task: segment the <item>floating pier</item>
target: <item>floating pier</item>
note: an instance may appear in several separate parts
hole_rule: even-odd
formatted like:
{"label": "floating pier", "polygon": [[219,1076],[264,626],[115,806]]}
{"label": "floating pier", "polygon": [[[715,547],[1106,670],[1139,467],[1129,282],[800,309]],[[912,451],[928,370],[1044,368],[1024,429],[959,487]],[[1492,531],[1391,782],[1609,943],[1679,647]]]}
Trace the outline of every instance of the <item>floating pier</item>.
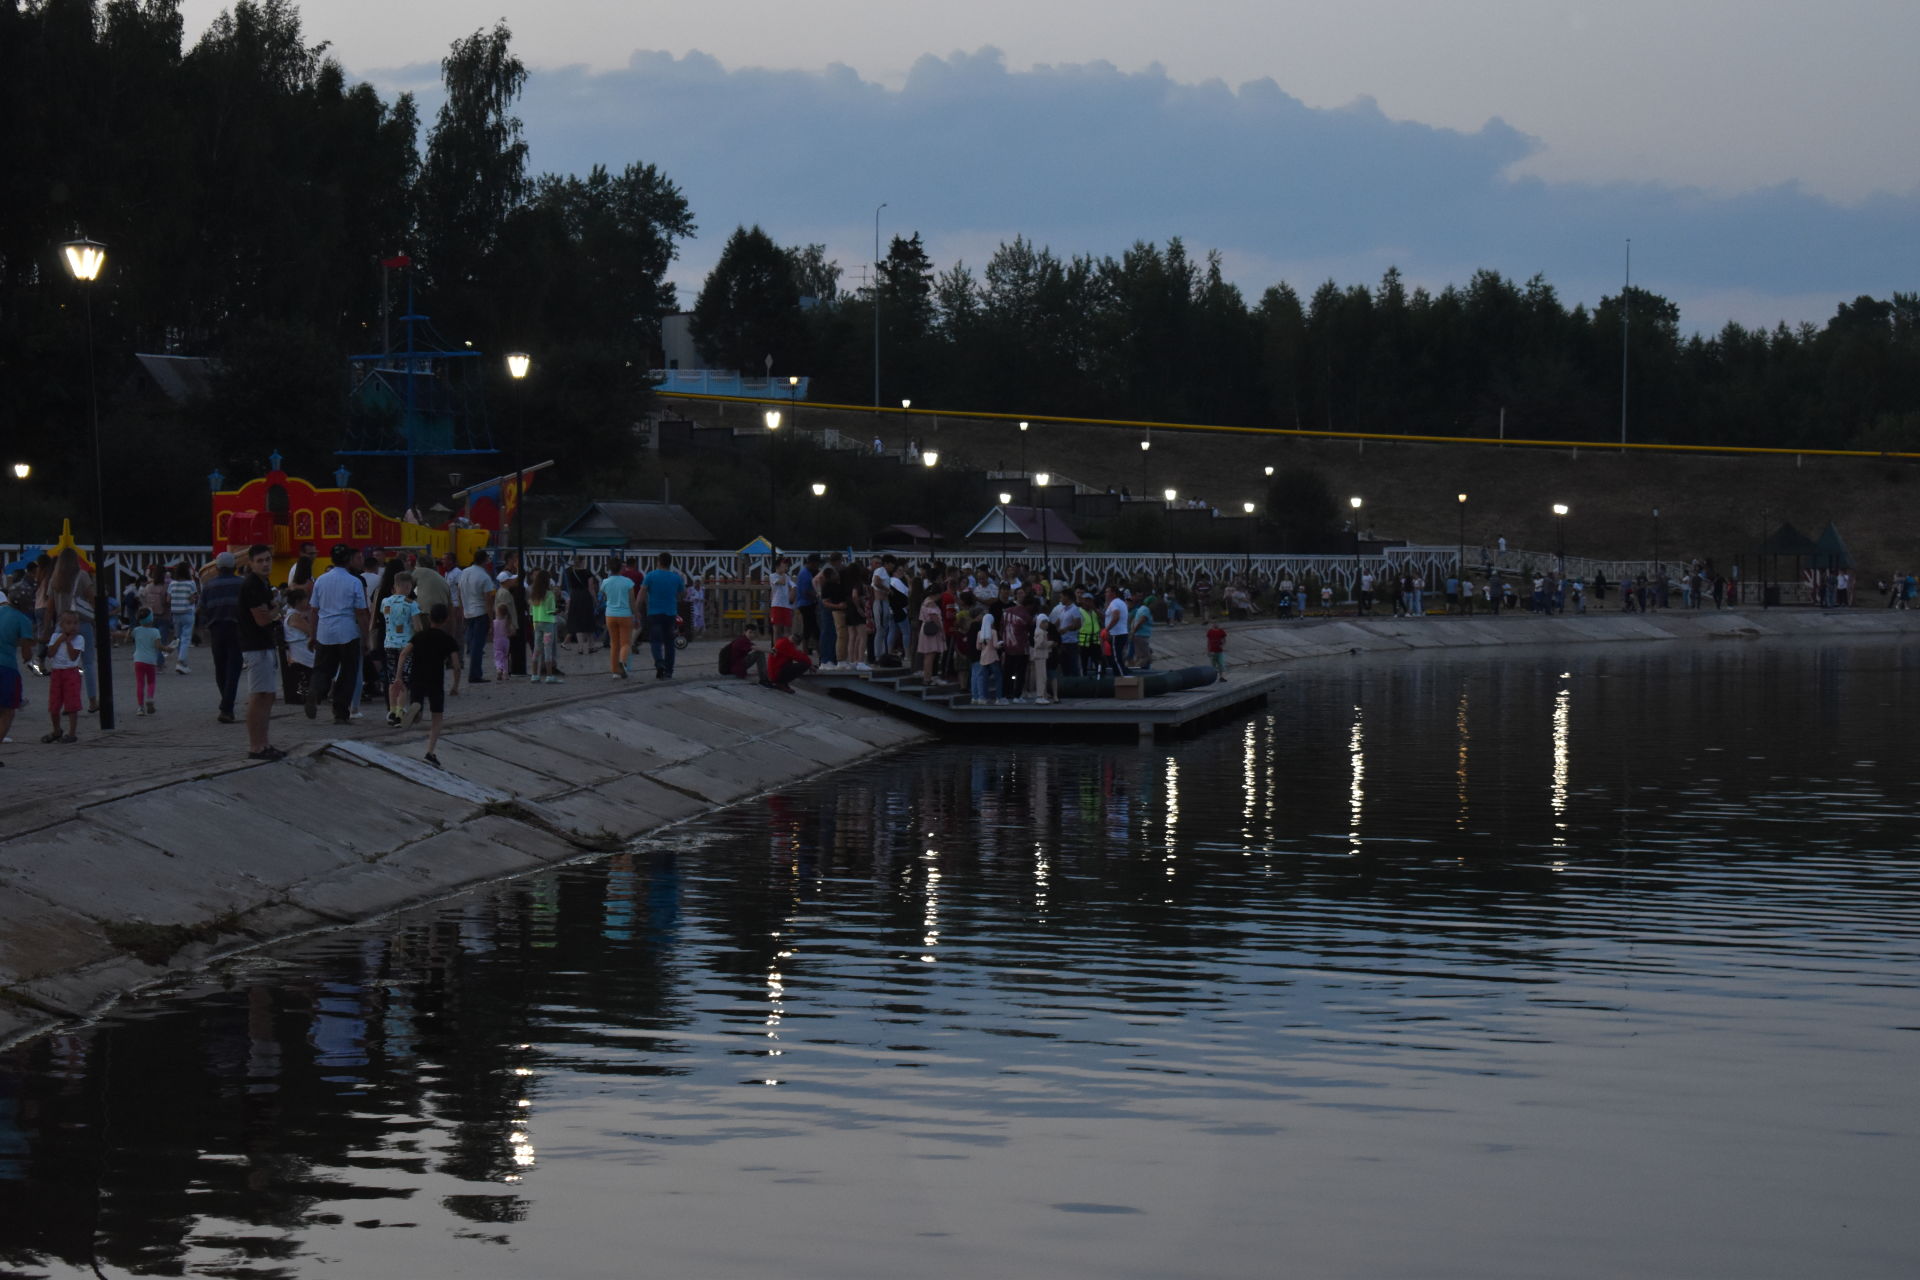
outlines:
{"label": "floating pier", "polygon": [[1059,699],[1051,703],[975,704],[962,686],[950,683],[927,685],[918,674],[899,669],[879,669],[872,672],[820,671],[805,676],[808,685],[834,696],[888,712],[950,736],[985,735],[999,737],[1077,738],[1137,737],[1142,740],[1174,737],[1196,732],[1265,705],[1269,692],[1282,678],[1281,672],[1245,672],[1200,688],[1133,699],[1109,697]]}

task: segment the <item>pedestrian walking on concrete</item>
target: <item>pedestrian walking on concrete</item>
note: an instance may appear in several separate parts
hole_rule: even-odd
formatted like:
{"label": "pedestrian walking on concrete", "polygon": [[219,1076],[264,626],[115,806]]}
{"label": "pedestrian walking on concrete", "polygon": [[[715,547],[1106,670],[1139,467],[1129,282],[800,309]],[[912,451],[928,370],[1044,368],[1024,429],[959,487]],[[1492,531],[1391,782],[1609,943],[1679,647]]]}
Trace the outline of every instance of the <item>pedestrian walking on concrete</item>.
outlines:
{"label": "pedestrian walking on concrete", "polygon": [[655,567],[646,574],[642,583],[642,597],[651,654],[656,670],[656,680],[672,678],[675,664],[675,637],[679,615],[679,602],[686,588],[685,577],[671,568],[672,560],[669,552],[658,553]]}
{"label": "pedestrian walking on concrete", "polygon": [[268,578],[274,561],[271,547],[257,544],[247,550],[248,569],[236,600],[237,636],[241,659],[240,695],[246,698],[245,711],[250,759],[271,761],[283,758],[285,753],[269,743],[269,721],[279,679],[272,591]]}
{"label": "pedestrian walking on concrete", "polygon": [[424,759],[436,767],[442,767],[437,755],[437,745],[443,728],[445,705],[444,674],[450,666],[457,668],[460,651],[446,628],[450,612],[445,605],[436,605],[427,616],[428,624],[418,629],[400,654],[398,666],[407,672],[409,709],[405,723],[410,727],[418,722],[424,712],[432,713]]}
{"label": "pedestrian walking on concrete", "polygon": [[319,619],[314,639],[316,656],[305,707],[308,719],[316,718],[319,699],[329,693],[335,725],[350,725],[352,701],[360,676],[362,645],[369,619],[365,587],[357,567],[360,553],[343,542],[331,548],[329,569],[314,581],[310,600]]}
{"label": "pedestrian walking on concrete", "polygon": [[486,552],[482,550],[475,552],[471,564],[461,572],[457,585],[460,610],[465,620],[465,644],[468,666],[468,683],[475,685],[489,682],[483,670],[489,646],[492,616],[492,599],[497,587]]}
{"label": "pedestrian walking on concrete", "polygon": [[221,723],[236,723],[235,703],[239,687],[242,663],[238,634],[238,602],[242,581],[234,554],[224,550],[216,556],[211,574],[203,582],[200,591],[199,613],[206,630],[219,700],[217,720]]}

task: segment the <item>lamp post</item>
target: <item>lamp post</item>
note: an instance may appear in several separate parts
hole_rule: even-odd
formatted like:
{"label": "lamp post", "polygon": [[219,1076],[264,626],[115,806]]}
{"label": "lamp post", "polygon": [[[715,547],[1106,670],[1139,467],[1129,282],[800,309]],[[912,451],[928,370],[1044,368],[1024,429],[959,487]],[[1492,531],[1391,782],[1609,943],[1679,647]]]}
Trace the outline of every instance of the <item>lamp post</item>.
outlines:
{"label": "lamp post", "polygon": [[1469,496],[1463,492],[1457,494],[1458,520],[1458,541],[1455,576],[1457,588],[1456,599],[1464,603],[1466,598],[1467,586],[1464,558],[1464,528],[1465,508]]}
{"label": "lamp post", "polygon": [[768,409],[763,414],[763,421],[769,433],[767,468],[768,472],[769,510],[767,536],[771,550],[777,546],[777,509],[776,464],[772,455],[773,443],[782,420],[779,410]]}
{"label": "lamp post", "polygon": [[1363,499],[1357,495],[1348,499],[1352,510],[1352,524],[1354,569],[1351,590],[1356,606],[1356,616],[1359,609],[1360,555],[1359,522],[1359,514],[1363,504]]}
{"label": "lamp post", "polygon": [[930,469],[936,466],[939,458],[938,450],[923,450],[921,455],[924,466]]}
{"label": "lamp post", "polygon": [[[1050,535],[1048,523],[1048,509],[1043,492],[1038,503],[1043,541],[1043,554],[1042,575],[1047,581],[1047,587],[1051,592],[1050,555]],[[1034,478],[1036,485],[1043,491],[1049,484],[1052,475],[1046,472],[1040,472]]]}
{"label": "lamp post", "polygon": [[516,407],[514,453],[515,473],[512,492],[514,501],[513,532],[518,578],[524,583],[528,570],[524,541],[524,487],[525,465],[524,449],[525,427],[525,394],[521,389],[530,369],[530,356],[523,352],[514,352],[506,356],[507,369],[516,387]]}
{"label": "lamp post", "polygon": [[1140,443],[1142,472],[1140,489],[1141,497],[1145,497],[1147,490],[1147,467],[1148,455],[1153,443],[1149,439],[1142,439]]}
{"label": "lamp post", "polygon": [[872,289],[873,319],[873,404],[876,414],[880,404],[880,316],[881,312],[880,287],[880,211],[889,206],[883,201],[875,208],[874,275]]}
{"label": "lamp post", "polygon": [[1171,513],[1172,507],[1177,497],[1177,490],[1172,487],[1167,487],[1162,490],[1165,506],[1163,510],[1163,526],[1165,542],[1169,559],[1169,567],[1167,578],[1169,583],[1177,567],[1177,551],[1175,547]]}
{"label": "lamp post", "polygon": [[1247,501],[1242,504],[1247,520],[1245,539],[1245,574],[1248,580],[1249,589],[1251,589],[1251,547],[1253,523],[1252,518],[1257,504]]}
{"label": "lamp post", "polygon": [[83,237],[62,245],[64,263],[71,277],[81,285],[85,302],[89,404],[95,486],[95,534],[93,564],[95,649],[93,659],[97,672],[100,730],[114,729],[111,652],[111,627],[108,612],[104,534],[105,517],[102,454],[95,373],[91,287],[96,281],[106,262],[106,246]]}
{"label": "lamp post", "polygon": [[1027,463],[1027,435],[1030,425],[1028,421],[1022,420],[1019,424],[1021,451],[1021,473],[1023,478],[1028,478]]}
{"label": "lamp post", "polygon": [[1564,580],[1566,569],[1565,536],[1565,521],[1570,512],[1569,506],[1561,503],[1555,503],[1552,508],[1558,531],[1558,572]]}
{"label": "lamp post", "polygon": [[791,375],[788,380],[790,396],[790,402],[789,419],[797,429],[798,424],[797,411],[797,391],[800,380],[799,375]]}
{"label": "lamp post", "polygon": [[[812,495],[817,499],[825,498],[828,488],[827,483],[816,481],[811,484]],[[820,539],[816,536],[814,542],[817,546]],[[819,522],[816,518],[816,535]]]}
{"label": "lamp post", "polygon": [[19,545],[19,553],[23,560],[25,551],[26,523],[24,511],[25,483],[31,473],[31,465],[25,462],[15,462],[12,468],[16,480],[20,482],[16,491],[16,529]]}
{"label": "lamp post", "polygon": [[901,453],[904,460],[908,451],[909,438],[907,433],[909,424],[908,417],[912,401],[908,398],[903,398],[901,402],[902,420],[902,440]]}

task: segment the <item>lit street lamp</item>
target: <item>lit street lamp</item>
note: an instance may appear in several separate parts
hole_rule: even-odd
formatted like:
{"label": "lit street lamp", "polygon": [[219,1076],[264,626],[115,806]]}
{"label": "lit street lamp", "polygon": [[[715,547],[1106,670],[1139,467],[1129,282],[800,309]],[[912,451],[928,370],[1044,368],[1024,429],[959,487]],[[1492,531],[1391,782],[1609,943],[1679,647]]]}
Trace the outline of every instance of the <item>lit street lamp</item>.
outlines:
{"label": "lit street lamp", "polygon": [[930,469],[936,466],[939,458],[939,454],[937,450],[928,449],[922,452],[922,460],[925,467]]}
{"label": "lit street lamp", "polygon": [[[1039,497],[1039,511],[1043,540],[1043,555],[1042,574],[1047,580],[1047,587],[1051,590],[1051,578],[1049,565],[1050,557],[1050,533],[1048,523],[1048,507],[1043,493]],[[1041,471],[1034,478],[1036,485],[1043,490],[1047,487],[1051,479],[1051,473]]]}
{"label": "lit street lamp", "polygon": [[1028,476],[1027,467],[1027,435],[1030,425],[1028,421],[1021,420],[1018,427],[1020,433],[1021,453],[1021,473],[1024,478]]}
{"label": "lit street lamp", "polygon": [[1147,490],[1147,466],[1148,454],[1152,446],[1151,439],[1142,439],[1139,444],[1141,452],[1141,460],[1142,470],[1140,492],[1142,497],[1145,497]]}
{"label": "lit street lamp", "polygon": [[771,548],[777,547],[777,492],[776,481],[777,467],[772,454],[773,441],[782,421],[780,411],[768,409],[763,414],[763,421],[769,433],[769,455],[767,460],[769,500],[768,529],[767,535]]}
{"label": "lit street lamp", "polygon": [[1565,537],[1565,519],[1571,513],[1567,504],[1555,503],[1552,508],[1558,530],[1558,572],[1564,579],[1566,568]]}
{"label": "lit street lamp", "polygon": [[[1169,586],[1173,573],[1177,568],[1177,553],[1175,549],[1174,534],[1170,511],[1177,497],[1177,490],[1171,486],[1163,489],[1163,497],[1167,508],[1163,513],[1163,527],[1166,546],[1170,564],[1168,575]],[[1148,446],[1143,441],[1143,449]]]}
{"label": "lit street lamp", "polygon": [[1250,501],[1242,503],[1247,520],[1245,536],[1245,573],[1250,591],[1252,586],[1251,573],[1251,547],[1253,524],[1252,517],[1255,511],[1256,504]]}
{"label": "lit street lamp", "polygon": [[16,523],[20,554],[23,559],[25,554],[26,523],[24,511],[25,483],[31,473],[31,465],[24,462],[15,462],[12,468],[16,480],[21,482],[16,491]]}
{"label": "lit street lamp", "polygon": [[[514,445],[514,461],[516,469],[512,490],[514,502],[513,535],[519,580],[524,584],[528,571],[524,541],[524,493],[525,461],[524,448],[525,392],[516,391],[516,421]],[[530,370],[530,356],[522,352],[507,354],[506,361],[508,371],[517,388],[522,385]]]}
{"label": "lit street lamp", "polygon": [[95,537],[93,561],[95,644],[93,662],[97,669],[99,726],[102,731],[114,729],[111,652],[111,627],[109,615],[104,540],[105,517],[102,456],[94,359],[92,304],[92,287],[106,262],[106,246],[83,237],[62,245],[65,266],[72,278],[83,286],[86,321],[88,384],[95,486]]}
{"label": "lit street lamp", "polygon": [[1458,544],[1456,568],[1457,599],[1463,603],[1467,598],[1467,578],[1464,561],[1464,529],[1465,507],[1469,497],[1465,492],[1457,494],[1457,502],[1459,515]]}
{"label": "lit street lamp", "polygon": [[901,401],[902,419],[902,445],[901,449],[903,460],[907,455],[909,441],[907,433],[909,425],[908,416],[912,400],[904,397]]}
{"label": "lit street lamp", "polygon": [[1351,592],[1356,604],[1356,615],[1359,611],[1360,559],[1359,514],[1363,504],[1363,499],[1357,495],[1348,499],[1353,513],[1352,520],[1353,550],[1354,565]]}

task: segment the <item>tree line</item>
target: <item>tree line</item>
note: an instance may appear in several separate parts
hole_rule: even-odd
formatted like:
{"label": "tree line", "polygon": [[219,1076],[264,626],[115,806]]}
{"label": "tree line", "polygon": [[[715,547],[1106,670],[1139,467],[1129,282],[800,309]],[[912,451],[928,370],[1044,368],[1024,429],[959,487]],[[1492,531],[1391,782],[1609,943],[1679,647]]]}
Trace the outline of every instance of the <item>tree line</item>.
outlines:
{"label": "tree line", "polygon": [[1135,244],[1118,256],[1060,256],[1021,237],[1000,245],[978,272],[962,261],[937,271],[918,235],[894,238],[870,289],[840,291],[841,270],[815,245],[780,247],[756,226],[735,231],[693,309],[694,338],[716,363],[755,373],[768,353],[779,367],[809,370],[817,399],[866,404],[874,397],[874,305],[879,306],[879,401],[987,411],[1420,434],[1548,438],[1617,439],[1624,395],[1628,435],[1636,441],[1819,448],[1920,449],[1920,293],[1843,303],[1823,326],[1749,328],[1730,322],[1714,335],[1685,334],[1675,303],[1641,287],[1569,307],[1541,274],[1520,282],[1488,269],[1438,291],[1409,286],[1395,267],[1373,285],[1324,282],[1304,296],[1287,282],[1270,286],[1252,303],[1224,276],[1218,252],[1195,258],[1181,240]]}

